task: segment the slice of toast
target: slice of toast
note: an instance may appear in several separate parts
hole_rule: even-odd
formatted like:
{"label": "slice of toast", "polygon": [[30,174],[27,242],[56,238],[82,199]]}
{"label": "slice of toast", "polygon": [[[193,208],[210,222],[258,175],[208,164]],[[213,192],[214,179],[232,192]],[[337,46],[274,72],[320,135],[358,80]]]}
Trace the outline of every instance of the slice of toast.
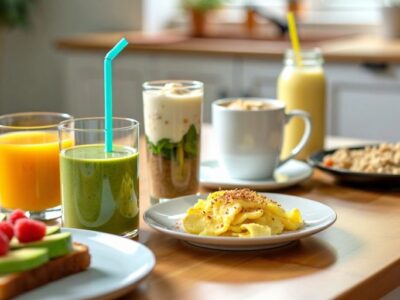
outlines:
{"label": "slice of toast", "polygon": [[2,276],[0,276],[0,300],[9,299],[23,293],[51,282],[76,273],[83,271],[89,267],[90,263],[90,256],[88,247],[82,244],[74,243],[73,246],[73,252],[61,257],[54,259],[39,267],[31,270]]}

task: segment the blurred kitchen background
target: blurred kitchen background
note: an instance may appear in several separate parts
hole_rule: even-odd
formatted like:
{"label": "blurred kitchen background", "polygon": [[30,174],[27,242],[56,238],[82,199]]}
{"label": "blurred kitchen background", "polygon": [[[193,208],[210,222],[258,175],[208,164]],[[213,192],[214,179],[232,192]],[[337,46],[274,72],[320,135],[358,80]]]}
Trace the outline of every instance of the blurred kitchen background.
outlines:
{"label": "blurred kitchen background", "polygon": [[130,45],[114,62],[114,111],[116,115],[135,118],[142,122],[142,83],[147,80],[166,79],[195,79],[205,82],[204,120],[210,122],[211,102],[219,98],[251,96],[275,98],[277,78],[283,66],[283,53],[290,45],[286,31],[285,13],[290,10],[296,14],[303,48],[322,47],[328,83],[327,134],[377,140],[400,141],[400,135],[400,17],[400,1],[360,0],[232,0],[228,1],[208,0],[0,0],[0,114],[23,111],[63,111],[78,116],[102,115],[103,109],[103,56],[122,35],[128,38]]}

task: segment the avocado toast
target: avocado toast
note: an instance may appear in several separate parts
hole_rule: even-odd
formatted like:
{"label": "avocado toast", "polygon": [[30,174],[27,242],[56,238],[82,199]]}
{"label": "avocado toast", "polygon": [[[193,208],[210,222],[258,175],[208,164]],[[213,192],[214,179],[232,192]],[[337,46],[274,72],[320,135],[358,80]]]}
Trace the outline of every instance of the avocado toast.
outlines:
{"label": "avocado toast", "polygon": [[[55,226],[46,226],[42,223],[27,219],[24,221],[16,221],[13,225],[15,235],[7,238],[9,238],[6,252],[5,250],[0,257],[0,300],[11,298],[25,292],[70,275],[86,270],[90,264],[90,256],[88,247],[82,244],[72,242],[72,237],[70,232],[60,232],[59,228]],[[28,235],[35,236],[35,226],[41,227],[41,234],[36,236],[33,241]],[[0,226],[0,239],[7,235],[2,232]],[[4,244],[1,246],[4,251]]]}

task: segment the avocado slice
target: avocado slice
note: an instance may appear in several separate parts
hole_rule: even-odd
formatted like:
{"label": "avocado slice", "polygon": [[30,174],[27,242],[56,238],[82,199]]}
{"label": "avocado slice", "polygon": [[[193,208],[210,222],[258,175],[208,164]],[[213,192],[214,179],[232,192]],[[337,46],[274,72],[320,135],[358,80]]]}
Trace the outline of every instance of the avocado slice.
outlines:
{"label": "avocado slice", "polygon": [[72,243],[71,233],[67,232],[59,233],[45,236],[42,240],[28,243],[21,243],[16,240],[12,240],[10,244],[12,249],[31,248],[36,248],[40,247],[47,248],[50,259],[65,255],[71,252],[73,248]]}
{"label": "avocado slice", "polygon": [[28,249],[20,249],[13,251],[8,252],[7,255],[0,257],[0,275],[1,275],[33,269],[42,265],[49,261],[48,251],[44,248],[30,248]]}
{"label": "avocado slice", "polygon": [[6,214],[2,213],[0,213],[0,222],[7,220],[6,219]]}
{"label": "avocado slice", "polygon": [[58,226],[46,226],[46,236],[49,235],[56,234],[54,233],[59,233],[60,231],[60,227]]}

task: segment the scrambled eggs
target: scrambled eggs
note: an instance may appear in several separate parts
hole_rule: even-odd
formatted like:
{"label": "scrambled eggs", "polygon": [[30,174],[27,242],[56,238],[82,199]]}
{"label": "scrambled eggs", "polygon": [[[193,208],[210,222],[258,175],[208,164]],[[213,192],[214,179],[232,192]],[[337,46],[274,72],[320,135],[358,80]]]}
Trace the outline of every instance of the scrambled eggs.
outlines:
{"label": "scrambled eggs", "polygon": [[186,232],[199,235],[214,236],[223,236],[246,237],[269,236],[279,234],[286,230],[297,230],[304,225],[299,209],[294,209],[287,212],[277,203],[266,197],[248,189],[236,189],[234,190],[223,190],[212,193],[208,195],[207,199],[199,199],[195,205],[187,210],[187,214],[183,220],[183,226]]}

